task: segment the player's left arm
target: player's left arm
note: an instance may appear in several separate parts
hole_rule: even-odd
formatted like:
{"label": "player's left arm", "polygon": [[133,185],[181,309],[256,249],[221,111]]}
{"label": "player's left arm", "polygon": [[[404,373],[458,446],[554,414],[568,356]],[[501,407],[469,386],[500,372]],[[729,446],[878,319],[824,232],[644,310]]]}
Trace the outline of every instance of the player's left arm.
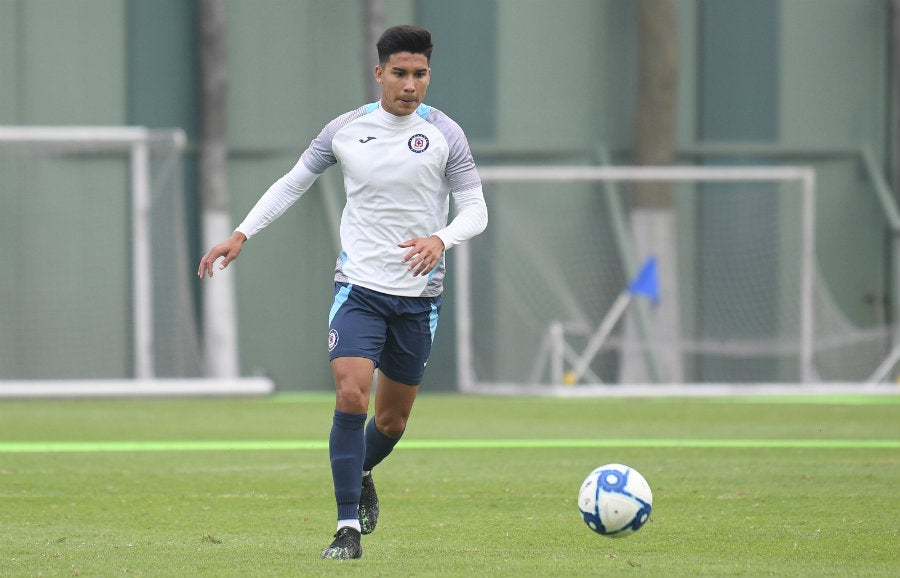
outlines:
{"label": "player's left arm", "polygon": [[456,215],[446,227],[434,233],[443,243],[445,250],[477,235],[484,231],[488,222],[488,213],[481,186],[470,190],[453,193],[454,203],[457,209]]}
{"label": "player's left arm", "polygon": [[411,239],[398,245],[409,249],[404,257],[403,262],[409,262],[409,269],[416,275],[428,274],[439,263],[443,252],[458,244],[479,234],[486,228],[488,221],[488,213],[483,193],[481,181],[465,135],[459,125],[441,114],[439,125],[442,133],[447,140],[449,148],[445,172],[457,212],[449,224],[426,238]]}
{"label": "player's left arm", "polygon": [[397,245],[409,249],[402,259],[404,263],[409,263],[408,267],[414,276],[427,274],[438,264],[443,252],[447,249],[479,234],[486,228],[488,220],[487,208],[481,188],[478,188],[452,194],[457,208],[457,213],[453,220],[444,228],[425,238],[410,239]]}
{"label": "player's left arm", "polygon": [[457,212],[455,216],[447,226],[432,234],[442,239],[445,250],[479,234],[487,227],[488,213],[482,188],[482,184],[466,136],[458,124],[446,117],[446,122],[441,122],[441,130],[447,141],[449,149],[445,173]]}

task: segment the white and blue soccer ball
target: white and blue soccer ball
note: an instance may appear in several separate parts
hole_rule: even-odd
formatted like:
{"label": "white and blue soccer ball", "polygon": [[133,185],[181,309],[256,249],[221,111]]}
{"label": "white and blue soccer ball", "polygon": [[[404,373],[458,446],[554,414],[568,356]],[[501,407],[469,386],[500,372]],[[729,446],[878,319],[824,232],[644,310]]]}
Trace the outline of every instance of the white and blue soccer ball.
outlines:
{"label": "white and blue soccer ball", "polygon": [[619,537],[630,535],[640,529],[649,519],[652,507],[652,494],[651,489],[645,478],[636,470],[626,465],[613,463],[595,468],[582,483],[578,497],[578,505],[586,525],[595,532],[604,536]]}

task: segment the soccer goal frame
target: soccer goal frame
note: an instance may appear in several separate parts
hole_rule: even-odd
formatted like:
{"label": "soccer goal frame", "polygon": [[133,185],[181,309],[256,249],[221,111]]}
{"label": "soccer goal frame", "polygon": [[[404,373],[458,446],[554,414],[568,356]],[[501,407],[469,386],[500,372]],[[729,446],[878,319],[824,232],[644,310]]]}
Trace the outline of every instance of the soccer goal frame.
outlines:
{"label": "soccer goal frame", "polygon": [[[480,168],[481,179],[488,187],[493,183],[594,183],[630,181],[634,182],[713,183],[763,182],[772,183],[792,183],[799,186],[802,207],[800,216],[801,254],[799,277],[800,291],[798,376],[803,384],[814,383],[818,378],[814,366],[815,313],[813,300],[816,271],[816,174],[814,168],[802,166],[511,166],[489,166]],[[498,383],[481,381],[474,368],[474,331],[472,283],[473,266],[469,243],[464,243],[456,248],[456,276],[457,370],[458,390],[467,393],[516,393],[556,391],[571,392],[577,388],[551,384]]]}
{"label": "soccer goal frame", "polygon": [[[137,126],[0,126],[0,151],[71,154],[104,154],[124,156],[127,167],[130,193],[129,204],[131,307],[131,350],[133,374],[122,378],[92,380],[76,375],[50,380],[9,379],[0,381],[0,396],[74,396],[252,394],[271,393],[275,385],[267,378],[206,379],[202,375],[179,377],[157,375],[154,347],[154,325],[155,321],[154,300],[152,225],[152,207],[154,198],[152,164],[155,147],[161,147],[176,160],[172,170],[180,171],[187,144],[186,134],[180,129],[153,129]],[[236,326],[236,318],[223,321],[232,326]],[[168,175],[173,179],[182,179],[181,173]]]}
{"label": "soccer goal frame", "polygon": [[185,133],[180,130],[152,131],[143,127],[0,127],[0,146],[15,146],[20,147],[37,146],[76,151],[87,149],[95,151],[110,151],[128,154],[131,185],[132,275],[133,291],[132,298],[134,321],[133,341],[134,359],[134,379],[152,379],[154,375],[153,342],[153,306],[151,272],[152,256],[150,238],[149,210],[151,201],[150,168],[150,146],[151,138],[170,140],[179,154],[184,150],[186,143]]}

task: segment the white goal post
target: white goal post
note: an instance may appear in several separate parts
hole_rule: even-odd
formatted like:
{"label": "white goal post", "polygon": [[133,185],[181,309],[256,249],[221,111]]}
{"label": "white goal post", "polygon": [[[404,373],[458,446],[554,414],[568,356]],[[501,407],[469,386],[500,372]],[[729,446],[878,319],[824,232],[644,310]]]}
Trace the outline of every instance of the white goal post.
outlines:
{"label": "white goal post", "polygon": [[[149,218],[150,192],[149,144],[151,132],[144,127],[60,127],[23,126],[19,127],[0,127],[0,146],[21,149],[40,149],[83,151],[118,151],[128,155],[131,183],[132,270],[134,321],[133,341],[134,347],[134,377],[138,379],[149,379],[154,377],[152,344],[153,340],[153,305],[151,280],[151,251]],[[157,138],[169,138],[180,156],[187,139],[181,130],[152,133]]]}
{"label": "white goal post", "polygon": [[[619,282],[623,289],[646,255],[635,254],[652,250],[655,244],[675,244],[672,239],[641,241],[641,235],[660,236],[655,228],[636,231],[632,210],[614,206],[628,196],[616,187],[644,182],[672,183],[674,187],[689,186],[688,194],[674,194],[675,203],[702,188],[724,184],[781,188],[773,198],[797,200],[780,218],[773,207],[773,231],[788,231],[788,250],[772,245],[773,262],[765,264],[773,272],[770,286],[762,289],[770,295],[789,292],[790,319],[776,321],[792,326],[779,328],[788,335],[754,335],[752,339],[712,338],[688,344],[671,341],[637,347],[666,358],[666,347],[701,355],[730,355],[747,359],[783,356],[793,360],[794,368],[780,371],[779,379],[755,378],[751,373],[735,377],[739,383],[770,383],[776,380],[810,385],[830,378],[821,376],[816,363],[817,339],[823,348],[846,343],[854,347],[871,336],[882,358],[883,338],[891,332],[883,327],[868,331],[850,327],[835,309],[816,267],[816,174],[813,168],[800,166],[487,166],[479,169],[487,189],[492,225],[501,227],[493,239],[474,239],[455,248],[458,385],[461,392],[483,393],[586,390],[585,386],[619,384],[629,386],[679,382],[665,375],[640,383],[602,379],[590,371],[584,383],[564,384],[563,374],[535,380],[524,368],[507,369],[544,354],[539,341],[518,331],[511,335],[496,328],[527,326],[503,321],[511,318],[540,317],[546,310],[579,311],[583,304],[571,291],[564,276],[576,268],[558,261],[569,257],[553,251],[570,245],[560,237],[584,235],[578,224],[552,238],[540,239],[548,219],[570,219],[571,215],[554,215],[517,222],[530,208],[515,206],[539,200],[531,211],[554,210],[545,208],[568,198],[567,192],[600,198],[611,207],[604,220],[599,218],[586,229],[613,229],[623,274]],[[581,333],[582,345],[617,295],[611,293],[590,320],[541,320],[544,342],[556,340],[557,348],[573,366],[580,353],[559,337],[564,327]],[[520,360],[508,361],[506,369],[487,369],[505,349],[524,349]],[[580,259],[589,268],[599,246],[586,242]],[[523,263],[532,270],[521,279],[503,279],[504,272],[521,269]],[[626,346],[622,337],[606,350],[618,349],[620,367]],[[524,200],[519,196],[523,186],[543,189]],[[533,283],[546,288],[526,295],[519,288]],[[500,245],[515,254],[482,255]],[[501,272],[491,271],[495,265],[501,267],[508,259],[516,264]],[[826,309],[829,320],[824,329],[816,325]],[[703,381],[687,374],[684,384]],[[499,238],[512,232],[516,239],[505,241]],[[672,249],[666,257],[676,261],[677,250]],[[578,279],[570,282],[582,286],[590,284]],[[524,243],[533,243],[530,249],[518,247]],[[713,197],[722,191],[709,190]],[[767,201],[758,202],[766,210]]]}
{"label": "white goal post", "polygon": [[[2,225],[16,224],[22,235],[8,234],[12,250],[0,262],[9,280],[0,286],[0,305],[8,312],[0,315],[5,327],[0,327],[0,395],[152,395],[271,392],[271,380],[206,380],[203,375],[202,334],[191,288],[183,162],[187,141],[183,130],[124,126],[0,126],[0,197],[10,208]],[[34,268],[29,261],[45,259],[61,269],[55,278]]]}

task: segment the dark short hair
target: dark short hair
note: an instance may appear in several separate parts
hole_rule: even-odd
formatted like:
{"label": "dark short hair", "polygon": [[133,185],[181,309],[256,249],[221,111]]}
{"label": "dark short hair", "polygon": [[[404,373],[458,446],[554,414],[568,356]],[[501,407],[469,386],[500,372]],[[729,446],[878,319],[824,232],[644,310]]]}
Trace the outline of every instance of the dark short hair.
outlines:
{"label": "dark short hair", "polygon": [[386,63],[393,54],[401,52],[409,52],[415,54],[423,54],[430,63],[432,48],[431,34],[427,29],[413,25],[399,25],[387,29],[381,36],[376,45],[380,64]]}

